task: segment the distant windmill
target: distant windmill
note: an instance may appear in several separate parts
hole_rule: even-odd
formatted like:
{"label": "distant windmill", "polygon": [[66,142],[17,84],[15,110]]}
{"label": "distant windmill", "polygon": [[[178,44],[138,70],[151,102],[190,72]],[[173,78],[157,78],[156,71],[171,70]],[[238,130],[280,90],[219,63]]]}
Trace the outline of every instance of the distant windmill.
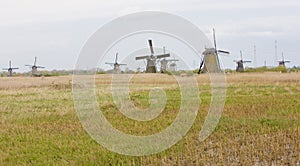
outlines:
{"label": "distant windmill", "polygon": [[112,65],[114,66],[114,72],[116,73],[120,73],[121,72],[120,67],[120,66],[124,66],[128,64],[119,64],[118,61],[118,53],[116,53],[115,62],[114,63],[110,63],[106,62],[105,64]]}
{"label": "distant windmill", "polygon": [[[176,71],[176,67],[177,67],[176,61],[180,61],[179,60],[174,58],[175,59],[165,59],[164,57],[164,59],[160,61],[161,65],[160,71],[162,72],[160,73],[164,73],[164,71],[168,70],[172,71]],[[169,62],[173,62],[169,65],[168,67]]]}
{"label": "distant windmill", "polygon": [[161,73],[163,73],[167,70],[168,60],[166,60],[165,58],[160,61],[161,65],[160,69]]}
{"label": "distant windmill", "polygon": [[168,70],[173,72],[177,70],[177,66],[176,62],[180,61],[178,60],[180,59],[175,59],[175,57],[172,59],[167,59],[169,60],[167,61],[172,63],[168,66]]}
{"label": "distant windmill", "polygon": [[[206,48],[204,52],[203,53],[204,56],[200,64],[199,70],[198,73],[199,75],[201,72],[201,71],[205,73],[217,73],[221,72],[221,70],[219,60],[219,53],[227,54],[231,54],[228,51],[218,50],[217,47],[215,31],[215,29],[213,29],[213,36],[214,44],[214,48]],[[203,66],[203,70],[202,68]]]}
{"label": "distant windmill", "polygon": [[11,77],[12,77],[13,73],[13,70],[20,69],[18,68],[12,68],[11,61],[9,61],[9,67],[7,68],[3,68],[3,70],[7,70],[8,72],[8,76]]}
{"label": "distant windmill", "polygon": [[237,63],[237,66],[236,71],[239,72],[243,72],[244,70],[244,63],[251,63],[252,61],[243,60],[242,51],[240,51],[240,58],[242,59],[233,61]]}
{"label": "distant windmill", "polygon": [[[176,62],[174,62],[169,65],[169,70],[173,72],[177,70],[177,66]],[[178,59],[177,61],[179,61]]]}
{"label": "distant windmill", "polygon": [[284,56],[282,51],[282,60],[277,62],[279,62],[279,68],[280,66],[285,67],[285,63],[290,63],[292,61],[288,61],[284,59]]}
{"label": "distant windmill", "polygon": [[156,63],[157,59],[166,58],[166,57],[170,57],[170,54],[164,54],[166,53],[159,55],[154,55],[154,51],[152,43],[152,40],[148,40],[149,45],[151,53],[150,55],[144,56],[136,57],[136,60],[146,59],[147,61],[146,69],[146,73],[156,73],[157,71],[156,67]]}
{"label": "distant windmill", "polygon": [[[174,59],[169,59],[163,58],[165,59],[160,60],[161,66],[160,70],[162,74],[163,73],[168,69],[168,66],[169,62],[174,62],[169,65],[170,67],[170,69],[169,67],[170,71],[175,71],[176,69],[176,64],[175,62],[180,60],[176,59],[175,60],[175,56]],[[165,49],[165,47],[163,47],[163,53],[166,54]]]}
{"label": "distant windmill", "polygon": [[38,66],[36,65],[37,61],[37,57],[35,57],[33,65],[24,65],[30,67],[31,67],[32,71],[32,76],[40,76],[40,75],[37,70],[39,68],[44,69],[42,68],[46,68],[42,66]]}

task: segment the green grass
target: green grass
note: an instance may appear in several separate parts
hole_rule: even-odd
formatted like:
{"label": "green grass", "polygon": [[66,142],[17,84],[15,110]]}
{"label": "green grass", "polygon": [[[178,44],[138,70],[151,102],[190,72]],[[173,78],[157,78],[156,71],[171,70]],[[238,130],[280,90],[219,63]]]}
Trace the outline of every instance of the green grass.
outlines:
{"label": "green grass", "polygon": [[[0,89],[0,165],[217,165],[239,164],[246,165],[261,164],[294,165],[300,162],[299,152],[300,148],[300,89],[300,82],[288,80],[275,84],[271,82],[256,83],[247,80],[243,83],[228,82],[227,97],[223,115],[214,133],[201,143],[197,140],[209,106],[211,94],[209,84],[201,83],[199,87],[200,91],[201,105],[196,121],[186,136],[176,145],[165,151],[155,155],[140,157],[133,157],[117,154],[109,151],[94,141],[83,129],[74,109],[71,90],[70,86],[53,86],[53,83],[42,87]],[[98,96],[99,104],[108,120],[118,129],[127,133],[138,135],[146,135],[155,133],[162,130],[172,123],[178,112],[180,100],[179,90],[174,86],[166,90],[168,99],[165,111],[155,119],[147,122],[139,122],[129,119],[119,112],[113,102],[111,95],[104,92],[108,85],[99,83]],[[135,89],[131,94],[132,101],[139,107],[147,107],[149,103],[148,90]],[[169,87],[169,84],[163,86]]]}

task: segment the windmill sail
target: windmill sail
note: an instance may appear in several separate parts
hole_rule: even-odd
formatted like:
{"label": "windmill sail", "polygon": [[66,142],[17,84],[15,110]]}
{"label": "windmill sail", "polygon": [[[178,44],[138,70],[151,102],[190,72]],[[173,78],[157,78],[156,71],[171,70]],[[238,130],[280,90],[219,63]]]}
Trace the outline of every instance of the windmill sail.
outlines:
{"label": "windmill sail", "polygon": [[46,67],[42,66],[37,66],[37,56],[36,58],[35,56],[33,65],[24,65],[30,67],[31,67],[32,71],[30,72],[32,72],[32,76],[37,77],[35,76],[40,76],[40,75],[37,70],[37,69],[41,68],[42,69]]}
{"label": "windmill sail", "polygon": [[170,57],[170,54],[166,54],[164,48],[164,54],[158,55],[155,56],[154,54],[154,50],[152,40],[149,39],[148,42],[150,50],[151,55],[143,56],[139,56],[134,59],[139,60],[141,60],[146,59],[147,61],[146,69],[146,73],[156,73],[157,71],[156,67],[156,63],[157,59],[166,58],[166,57]]}
{"label": "windmill sail", "polygon": [[114,73],[121,73],[120,65],[121,66],[128,65],[126,64],[122,64],[118,63],[118,54],[117,52],[115,58],[114,63],[111,63],[107,62],[104,64],[113,65],[114,69]]}
{"label": "windmill sail", "polygon": [[[204,56],[203,60],[201,61],[198,73],[202,73],[200,72],[203,71],[205,73],[217,73],[221,72],[221,70],[219,60],[219,53],[225,54],[229,54],[231,53],[227,51],[219,50],[217,48],[217,42],[216,38],[215,29],[213,29],[213,36],[214,48],[208,48],[202,53]],[[202,66],[203,66],[203,70],[202,70]]]}
{"label": "windmill sail", "polygon": [[8,74],[7,76],[10,77],[13,75],[13,70],[20,69],[18,68],[13,68],[10,60],[9,62],[9,67],[7,68],[3,68],[3,70],[7,70]]}
{"label": "windmill sail", "polygon": [[243,54],[241,50],[240,52],[240,60],[235,60],[234,62],[238,63],[237,64],[236,71],[239,72],[244,72],[245,71],[244,67],[244,63],[249,63],[253,61],[248,60],[244,60],[243,58]]}

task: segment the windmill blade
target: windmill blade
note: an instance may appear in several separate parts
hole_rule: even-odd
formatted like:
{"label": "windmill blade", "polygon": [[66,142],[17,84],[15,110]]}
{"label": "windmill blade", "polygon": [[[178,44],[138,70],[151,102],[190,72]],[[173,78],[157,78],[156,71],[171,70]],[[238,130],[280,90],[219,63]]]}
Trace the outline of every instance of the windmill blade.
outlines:
{"label": "windmill blade", "polygon": [[198,73],[199,75],[201,72],[201,68],[203,67],[204,63],[204,59],[201,60],[203,61],[201,61]]}
{"label": "windmill blade", "polygon": [[11,68],[11,61],[9,61],[9,68]]}
{"label": "windmill blade", "polygon": [[242,62],[244,63],[251,63],[253,61],[246,60],[244,61]]}
{"label": "windmill blade", "polygon": [[9,70],[9,68],[4,68],[1,70]]}
{"label": "windmill blade", "polygon": [[[291,61],[287,60],[284,59],[284,55],[282,51],[282,61],[281,62],[284,62],[284,63],[290,63]],[[280,62],[280,61],[279,62]]]}
{"label": "windmill blade", "polygon": [[217,49],[217,45],[216,40],[215,29],[213,27],[213,33],[214,47],[216,51]]}
{"label": "windmill blade", "polygon": [[118,53],[116,53],[115,62],[116,63],[117,63],[118,57]]}
{"label": "windmill blade", "polygon": [[136,60],[138,60],[150,58],[150,56],[139,56],[141,57],[136,57]]}
{"label": "windmill blade", "polygon": [[218,53],[229,54],[230,54],[230,52],[221,50],[217,50]]}
{"label": "windmill blade", "polygon": [[284,53],[282,51],[282,61],[284,62],[285,61],[284,58]]}
{"label": "windmill blade", "polygon": [[170,62],[180,61],[177,59],[169,59],[171,60],[166,60]]}
{"label": "windmill blade", "polygon": [[213,27],[213,35],[214,45],[215,55],[216,53],[217,66],[221,66],[219,64],[219,58],[218,53],[216,39],[215,30]]}
{"label": "windmill blade", "polygon": [[162,58],[170,57],[170,54],[164,54],[160,55],[158,55],[155,57],[159,59]]}
{"label": "windmill blade", "polygon": [[240,49],[240,55],[241,61],[243,61],[242,52]]}
{"label": "windmill blade", "polygon": [[154,53],[152,42],[152,40],[148,40],[149,45],[151,53],[152,56]]}
{"label": "windmill blade", "polygon": [[24,66],[33,67],[32,65],[31,65],[26,65]]}
{"label": "windmill blade", "polygon": [[117,64],[121,66],[126,66],[128,64]]}
{"label": "windmill blade", "polygon": [[14,70],[18,69],[20,68],[10,68]]}
{"label": "windmill blade", "polygon": [[46,67],[40,66],[35,66],[38,68],[44,68]]}
{"label": "windmill blade", "polygon": [[106,62],[105,64],[112,65],[116,64],[114,63],[110,63]]}
{"label": "windmill blade", "polygon": [[36,66],[37,57],[35,57],[34,61],[34,65],[32,66]]}

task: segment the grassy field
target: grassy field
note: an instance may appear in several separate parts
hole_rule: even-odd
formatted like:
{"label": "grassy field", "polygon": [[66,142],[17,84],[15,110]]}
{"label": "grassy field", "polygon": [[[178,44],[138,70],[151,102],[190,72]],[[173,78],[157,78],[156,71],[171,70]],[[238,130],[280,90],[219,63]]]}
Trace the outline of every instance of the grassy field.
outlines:
{"label": "grassy field", "polygon": [[[0,165],[226,165],[230,164],[237,165],[300,165],[300,73],[245,73],[243,74],[227,74],[227,96],[223,115],[214,133],[202,142],[198,141],[199,134],[209,107],[211,98],[210,87],[210,82],[207,75],[197,76],[200,91],[201,105],[196,121],[186,136],[174,146],[167,150],[155,155],[139,157],[131,157],[110,152],[94,141],[84,130],[77,116],[73,105],[72,90],[72,76],[36,78],[24,77],[0,78]],[[165,109],[159,117],[147,122],[138,122],[127,118],[118,111],[113,103],[111,95],[108,91],[112,75],[97,75],[96,79],[99,104],[104,111],[106,117],[114,127],[124,132],[137,135],[149,135],[162,130],[172,123],[178,112],[180,100],[178,99],[179,93],[178,86],[173,78],[168,75],[151,75],[139,74],[133,78],[131,88],[131,99],[139,107],[145,108],[149,105],[148,94],[149,90],[140,85],[158,83],[165,88],[168,99]]]}

